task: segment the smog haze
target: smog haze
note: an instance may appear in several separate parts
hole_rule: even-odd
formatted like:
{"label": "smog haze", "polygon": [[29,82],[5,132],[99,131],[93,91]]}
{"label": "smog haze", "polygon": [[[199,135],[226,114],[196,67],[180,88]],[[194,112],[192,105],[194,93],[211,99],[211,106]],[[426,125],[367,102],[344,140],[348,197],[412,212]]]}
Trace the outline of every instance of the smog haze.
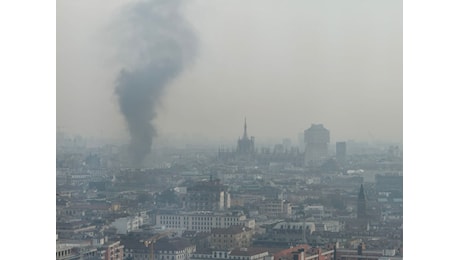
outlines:
{"label": "smog haze", "polygon": [[[242,135],[245,116],[248,123],[248,133],[261,140],[271,138],[289,138],[294,139],[312,124],[321,123],[331,131],[331,140],[385,141],[402,142],[403,123],[402,2],[393,0],[387,1],[338,0],[320,1],[202,1],[194,0],[181,3],[177,10],[183,24],[173,24],[174,29],[194,35],[193,58],[164,81],[160,97],[150,104],[155,114],[152,118],[158,138],[200,136],[214,141],[235,140]],[[125,9],[143,1],[87,1],[59,0],[57,4],[57,126],[71,133],[89,136],[117,138],[129,140],[130,128],[122,112],[116,91],[121,72],[127,64],[120,58],[119,43],[112,37],[114,23],[126,14]],[[162,27],[152,20],[148,20],[145,28]]]}

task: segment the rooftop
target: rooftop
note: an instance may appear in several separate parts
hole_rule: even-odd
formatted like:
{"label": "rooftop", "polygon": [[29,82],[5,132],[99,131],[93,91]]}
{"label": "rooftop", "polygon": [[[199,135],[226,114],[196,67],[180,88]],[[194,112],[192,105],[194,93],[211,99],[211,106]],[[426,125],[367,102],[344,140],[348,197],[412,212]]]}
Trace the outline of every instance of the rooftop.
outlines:
{"label": "rooftop", "polygon": [[266,249],[256,248],[242,248],[238,249],[235,249],[230,252],[230,255],[233,256],[251,256],[261,254],[265,252],[269,253],[268,252]]}
{"label": "rooftop", "polygon": [[194,245],[189,242],[188,240],[180,238],[176,238],[172,239],[159,239],[155,245],[155,249],[158,251],[178,251],[183,250],[186,248],[194,246]]}
{"label": "rooftop", "polygon": [[213,228],[211,231],[212,234],[238,234],[244,232],[250,231],[251,229],[246,227],[238,226],[231,226],[227,228]]}

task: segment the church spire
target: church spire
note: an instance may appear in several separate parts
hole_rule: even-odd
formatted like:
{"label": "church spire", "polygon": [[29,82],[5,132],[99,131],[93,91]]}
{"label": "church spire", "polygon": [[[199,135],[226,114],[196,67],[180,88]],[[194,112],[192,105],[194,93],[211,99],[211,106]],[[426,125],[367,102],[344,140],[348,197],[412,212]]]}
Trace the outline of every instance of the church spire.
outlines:
{"label": "church spire", "polygon": [[358,196],[357,209],[357,215],[358,219],[365,219],[367,218],[366,207],[366,199],[363,184],[361,184],[360,189]]}
{"label": "church spire", "polygon": [[246,118],[245,116],[244,130],[244,134],[243,138],[245,139],[249,138],[247,136],[247,127]]}
{"label": "church spire", "polygon": [[361,184],[359,193],[358,198],[360,200],[365,200],[365,196],[363,184]]}

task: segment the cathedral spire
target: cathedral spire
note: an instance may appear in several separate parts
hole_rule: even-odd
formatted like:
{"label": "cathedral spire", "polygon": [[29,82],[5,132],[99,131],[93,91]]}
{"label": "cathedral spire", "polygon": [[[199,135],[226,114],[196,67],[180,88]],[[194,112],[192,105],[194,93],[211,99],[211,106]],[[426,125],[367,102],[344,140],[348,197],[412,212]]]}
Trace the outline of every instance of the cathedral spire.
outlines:
{"label": "cathedral spire", "polygon": [[358,199],[363,200],[365,200],[365,196],[363,184],[361,184],[359,193],[358,198]]}
{"label": "cathedral spire", "polygon": [[365,219],[367,218],[366,207],[366,199],[363,184],[361,184],[360,189],[358,196],[357,209],[357,215],[358,219]]}
{"label": "cathedral spire", "polygon": [[247,127],[246,118],[245,116],[244,130],[244,134],[243,138],[245,139],[249,138],[247,136]]}

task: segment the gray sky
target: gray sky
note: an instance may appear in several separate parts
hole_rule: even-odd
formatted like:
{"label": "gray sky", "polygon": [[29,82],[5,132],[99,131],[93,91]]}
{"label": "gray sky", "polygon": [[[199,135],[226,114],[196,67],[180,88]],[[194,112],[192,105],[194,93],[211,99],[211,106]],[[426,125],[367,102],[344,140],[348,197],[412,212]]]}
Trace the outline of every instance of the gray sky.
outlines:
{"label": "gray sky", "polygon": [[[254,135],[256,140],[288,137],[296,141],[297,135],[314,123],[321,123],[330,130],[332,140],[362,140],[402,141],[403,124],[402,55],[402,1],[395,0],[375,1],[360,0],[276,1],[263,0],[201,1],[187,1],[182,13],[194,29],[199,40],[198,53],[194,62],[168,85],[157,111],[156,125],[159,137],[167,135],[206,136],[216,140],[235,139],[242,135],[243,117],[247,117],[249,135]],[[114,83],[121,66],[116,58],[115,44],[108,40],[107,29],[120,8],[131,0],[109,0],[91,1],[58,0],[57,5],[57,125],[66,131],[89,136],[128,137],[128,132],[118,108]]]}

